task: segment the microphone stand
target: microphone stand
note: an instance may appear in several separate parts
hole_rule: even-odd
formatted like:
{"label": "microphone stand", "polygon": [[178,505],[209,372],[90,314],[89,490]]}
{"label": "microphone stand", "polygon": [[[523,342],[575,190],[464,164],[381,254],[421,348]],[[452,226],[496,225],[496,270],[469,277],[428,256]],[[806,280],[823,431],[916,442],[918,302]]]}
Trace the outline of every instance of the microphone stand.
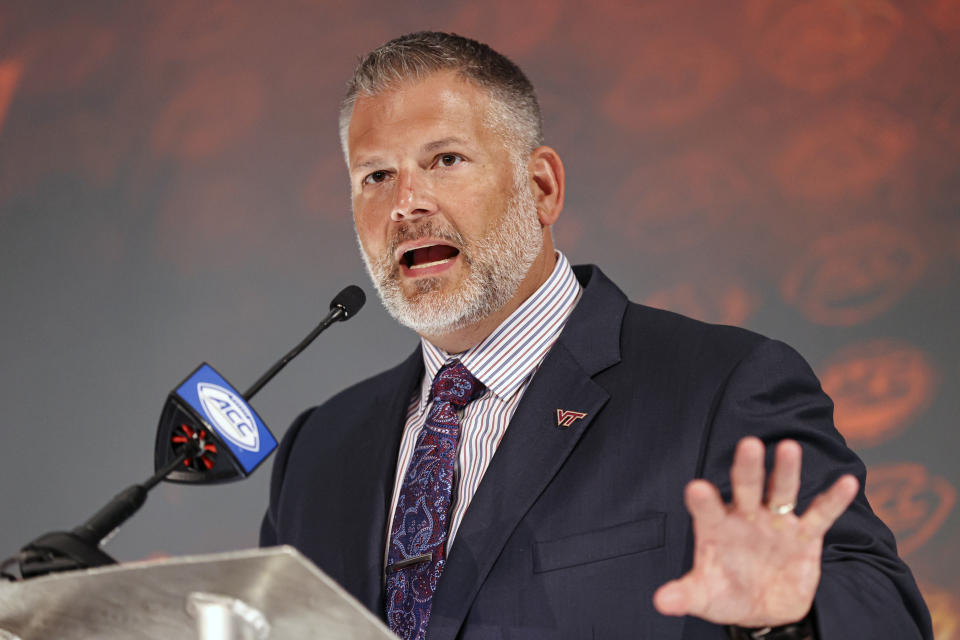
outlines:
{"label": "microphone stand", "polygon": [[[62,531],[44,534],[31,542],[0,566],[0,576],[9,580],[22,580],[50,573],[116,564],[116,560],[100,548],[101,543],[144,504],[149,491],[162,481],[169,473],[191,458],[203,454],[205,442],[196,434],[184,445],[179,456],[142,483],[131,485],[119,493],[107,504],[82,524],[68,532]],[[19,566],[19,575],[8,573],[8,566]]]}

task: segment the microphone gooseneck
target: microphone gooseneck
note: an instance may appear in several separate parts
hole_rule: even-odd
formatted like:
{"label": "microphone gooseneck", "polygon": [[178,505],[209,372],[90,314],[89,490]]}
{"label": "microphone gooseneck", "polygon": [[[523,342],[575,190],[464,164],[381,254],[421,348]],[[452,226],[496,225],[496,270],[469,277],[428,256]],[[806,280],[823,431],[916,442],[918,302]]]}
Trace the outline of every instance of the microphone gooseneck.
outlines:
{"label": "microphone gooseneck", "polygon": [[277,362],[243,393],[243,399],[249,401],[268,382],[294,358],[302,352],[315,338],[332,324],[338,321],[344,321],[354,316],[365,303],[365,295],[362,289],[356,285],[348,285],[331,301],[329,314],[321,321],[319,325]]}

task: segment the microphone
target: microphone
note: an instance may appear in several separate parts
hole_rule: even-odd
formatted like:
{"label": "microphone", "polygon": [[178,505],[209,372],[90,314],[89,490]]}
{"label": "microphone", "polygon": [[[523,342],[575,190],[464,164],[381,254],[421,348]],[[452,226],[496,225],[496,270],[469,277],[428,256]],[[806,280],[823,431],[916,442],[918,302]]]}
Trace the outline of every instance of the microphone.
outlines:
{"label": "microphone", "polygon": [[242,395],[208,364],[204,362],[170,393],[162,411],[155,448],[155,474],[142,483],[132,485],[118,494],[87,521],[70,532],[50,532],[24,546],[21,552],[0,564],[0,576],[17,579],[5,571],[9,564],[19,565],[21,579],[60,571],[114,564],[115,560],[99,548],[103,541],[144,504],[149,490],[164,480],[193,484],[223,482],[246,478],[277,448],[276,439],[248,402],[257,392],[331,324],[352,318],[365,304],[365,294],[359,286],[351,285],[342,290],[331,302],[330,311],[317,327],[266,372]]}
{"label": "microphone", "polygon": [[349,285],[342,290],[332,301],[330,305],[331,312],[337,307],[341,310],[343,315],[338,319],[345,320],[356,314],[365,304],[366,298],[364,291],[358,285]]}

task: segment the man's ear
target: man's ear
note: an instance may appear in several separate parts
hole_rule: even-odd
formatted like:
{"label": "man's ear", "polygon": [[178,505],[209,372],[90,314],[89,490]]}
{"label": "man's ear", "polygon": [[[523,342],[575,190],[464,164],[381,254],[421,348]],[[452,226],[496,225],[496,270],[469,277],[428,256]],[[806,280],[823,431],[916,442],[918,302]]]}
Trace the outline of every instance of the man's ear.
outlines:
{"label": "man's ear", "polygon": [[553,148],[546,146],[540,146],[531,152],[529,164],[533,197],[537,207],[539,221],[543,227],[548,227],[555,223],[563,209],[565,189],[565,176],[563,164],[558,154]]}

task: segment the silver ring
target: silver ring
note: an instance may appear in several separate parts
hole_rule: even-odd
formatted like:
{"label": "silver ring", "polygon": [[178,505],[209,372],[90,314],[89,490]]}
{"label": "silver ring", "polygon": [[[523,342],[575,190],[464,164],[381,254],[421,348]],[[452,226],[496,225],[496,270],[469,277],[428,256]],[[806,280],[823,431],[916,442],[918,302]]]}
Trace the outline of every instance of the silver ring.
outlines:
{"label": "silver ring", "polygon": [[796,503],[792,502],[776,506],[770,505],[769,507],[770,511],[777,515],[785,515],[793,512],[796,506]]}

